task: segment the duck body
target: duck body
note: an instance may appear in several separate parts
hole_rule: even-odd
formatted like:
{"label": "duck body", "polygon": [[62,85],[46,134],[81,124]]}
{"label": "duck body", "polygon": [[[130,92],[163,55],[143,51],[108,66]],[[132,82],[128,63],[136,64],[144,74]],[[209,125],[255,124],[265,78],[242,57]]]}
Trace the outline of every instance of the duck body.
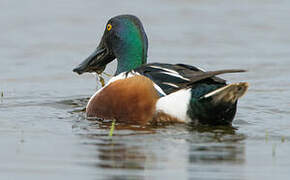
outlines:
{"label": "duck body", "polygon": [[237,101],[246,91],[248,87],[248,83],[241,83],[227,84],[225,80],[215,76],[226,73],[245,72],[242,70],[233,70],[205,71],[190,65],[180,64],[153,63],[147,64],[147,58],[148,40],[140,20],[136,17],[132,15],[121,15],[110,19],[107,24],[104,34],[100,43],[95,51],[83,62],[73,71],[81,74],[85,72],[99,72],[104,70],[106,65],[115,59],[118,61],[117,69],[114,77],[110,79],[108,83],[94,94],[89,101],[87,107],[87,117],[98,117],[108,119],[114,119],[125,122],[144,124],[155,122],[177,122],[198,124],[223,125],[231,124],[236,112],[237,105]]}
{"label": "duck body", "polygon": [[[157,63],[145,65],[129,72],[124,72],[114,77],[101,89],[92,96],[87,105],[86,112],[88,117],[110,119],[115,119],[121,122],[146,125],[152,123],[181,123],[200,124],[223,125],[230,125],[236,112],[237,100],[240,97],[247,91],[248,83],[239,83],[226,85],[222,79],[213,76],[215,74],[219,74],[240,71],[226,70],[220,71],[206,72],[196,69],[195,73],[191,72],[191,77],[187,79],[185,77],[181,78],[175,72],[173,77],[169,78],[164,82],[166,86],[161,86],[162,82],[158,77],[165,72],[156,67]],[[171,65],[174,69],[183,65]],[[171,76],[167,69],[165,76]],[[180,78],[178,83],[174,83],[177,77]],[[226,97],[231,93],[232,97]],[[152,77],[156,76],[157,81]],[[207,77],[212,76],[213,79]],[[149,71],[153,66],[154,68]]]}

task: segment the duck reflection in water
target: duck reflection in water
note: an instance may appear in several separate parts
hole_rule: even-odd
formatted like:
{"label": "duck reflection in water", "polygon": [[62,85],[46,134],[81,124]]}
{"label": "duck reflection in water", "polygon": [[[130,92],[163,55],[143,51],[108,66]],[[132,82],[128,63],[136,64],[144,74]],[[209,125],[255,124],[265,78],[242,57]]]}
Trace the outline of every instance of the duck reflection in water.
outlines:
{"label": "duck reflection in water", "polygon": [[236,133],[236,128],[232,127],[224,127],[226,126],[216,127],[201,126],[199,127],[193,127],[195,128],[190,127],[191,133],[193,133],[193,136],[197,137],[198,141],[192,140],[190,141],[189,156],[189,163],[193,163],[195,164],[200,162],[203,163],[230,163],[240,164],[244,163],[245,159],[245,146],[243,142],[245,135]]}
{"label": "duck reflection in water", "polygon": [[[146,162],[148,161],[152,163],[155,159],[154,155],[147,149],[143,142],[139,140],[133,140],[137,138],[143,139],[144,135],[146,140],[146,134],[154,134],[155,132],[149,128],[146,128],[124,124],[116,124],[115,131],[113,137],[109,137],[108,134],[99,133],[95,134],[90,133],[84,136],[90,141],[84,144],[91,145],[95,145],[97,148],[97,164],[95,164],[98,168],[111,169],[143,170],[151,167],[146,167]],[[97,128],[103,130],[108,130],[111,124],[110,122],[104,122],[100,123],[91,123],[92,126],[87,129],[90,131],[92,127],[95,130],[97,124]]]}
{"label": "duck reflection in water", "polygon": [[189,126],[181,125],[168,125],[162,128],[146,127],[145,129],[141,127],[118,124],[117,123],[113,138],[108,136],[110,123],[98,122],[96,123],[90,122],[91,124],[87,129],[88,132],[83,134],[89,143],[84,144],[95,146],[97,151],[94,157],[95,161],[94,166],[98,169],[103,169],[104,174],[111,179],[145,179],[149,176],[153,176],[158,170],[162,170],[168,176],[173,177],[181,175],[192,174],[192,171],[199,172],[203,172],[203,164],[213,163],[214,164],[220,164],[232,166],[233,164],[240,165],[244,163],[245,149],[243,141],[246,136],[235,132],[235,128],[227,127],[197,127],[193,128]]}

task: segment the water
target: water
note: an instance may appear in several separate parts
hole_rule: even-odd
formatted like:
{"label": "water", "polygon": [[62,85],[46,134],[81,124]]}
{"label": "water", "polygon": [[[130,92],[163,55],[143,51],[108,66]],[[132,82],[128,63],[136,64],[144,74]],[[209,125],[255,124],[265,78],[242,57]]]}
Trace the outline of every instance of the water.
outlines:
{"label": "water", "polygon": [[[290,110],[289,106],[290,82],[290,35],[289,12],[290,2],[285,0],[273,1],[269,0],[239,1],[222,0],[218,1],[171,1],[167,0],[143,1],[55,1],[38,1],[34,0],[20,1],[0,0],[1,13],[0,20],[0,90],[4,94],[0,99],[0,137],[1,147],[0,179],[178,179],[289,179],[290,124],[289,120]],[[241,68],[249,70],[249,73],[226,75],[222,76],[232,82],[245,81],[250,82],[250,89],[239,103],[237,115],[234,122],[234,128],[192,128],[185,125],[175,125],[163,127],[142,129],[135,127],[117,126],[113,140],[109,136],[108,123],[103,123],[85,120],[82,112],[75,112],[85,106],[86,98],[92,95],[96,89],[96,81],[94,76],[90,74],[79,76],[71,70],[91,53],[99,41],[108,18],[124,13],[131,13],[139,16],[143,22],[149,38],[149,62],[187,63],[200,66],[208,70],[228,68]],[[114,73],[115,64],[107,67],[106,73]]]}

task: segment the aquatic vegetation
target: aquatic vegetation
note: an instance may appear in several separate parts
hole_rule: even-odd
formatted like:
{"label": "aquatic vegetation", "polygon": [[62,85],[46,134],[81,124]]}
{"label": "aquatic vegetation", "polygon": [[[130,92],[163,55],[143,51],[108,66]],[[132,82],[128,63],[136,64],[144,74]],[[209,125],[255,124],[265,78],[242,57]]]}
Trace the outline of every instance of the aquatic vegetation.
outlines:
{"label": "aquatic vegetation", "polygon": [[115,118],[112,122],[109,134],[110,138],[111,136],[112,138],[113,134],[115,127]]}
{"label": "aquatic vegetation", "polygon": [[105,85],[105,80],[103,76],[101,75],[106,75],[108,77],[112,77],[112,75],[105,72],[97,72],[98,81],[101,83],[102,87],[106,86]]}
{"label": "aquatic vegetation", "polygon": [[105,81],[101,73],[97,73],[98,79],[102,86],[103,88],[105,85]]}

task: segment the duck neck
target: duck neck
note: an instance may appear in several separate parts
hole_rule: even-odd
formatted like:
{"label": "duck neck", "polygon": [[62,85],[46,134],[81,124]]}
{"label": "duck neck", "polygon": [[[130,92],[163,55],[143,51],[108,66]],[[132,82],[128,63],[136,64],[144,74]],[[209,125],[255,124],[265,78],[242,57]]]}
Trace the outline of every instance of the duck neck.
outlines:
{"label": "duck neck", "polygon": [[147,63],[147,59],[148,41],[145,33],[143,29],[139,30],[132,28],[131,32],[127,34],[125,34],[122,43],[116,50],[115,54],[118,62],[116,73],[116,75],[123,72],[128,71],[130,71],[143,65]]}
{"label": "duck neck", "polygon": [[117,66],[116,75],[117,75],[123,72],[130,71],[141,66],[147,62],[147,56],[142,53],[128,53],[118,58],[117,59],[118,62]]}

